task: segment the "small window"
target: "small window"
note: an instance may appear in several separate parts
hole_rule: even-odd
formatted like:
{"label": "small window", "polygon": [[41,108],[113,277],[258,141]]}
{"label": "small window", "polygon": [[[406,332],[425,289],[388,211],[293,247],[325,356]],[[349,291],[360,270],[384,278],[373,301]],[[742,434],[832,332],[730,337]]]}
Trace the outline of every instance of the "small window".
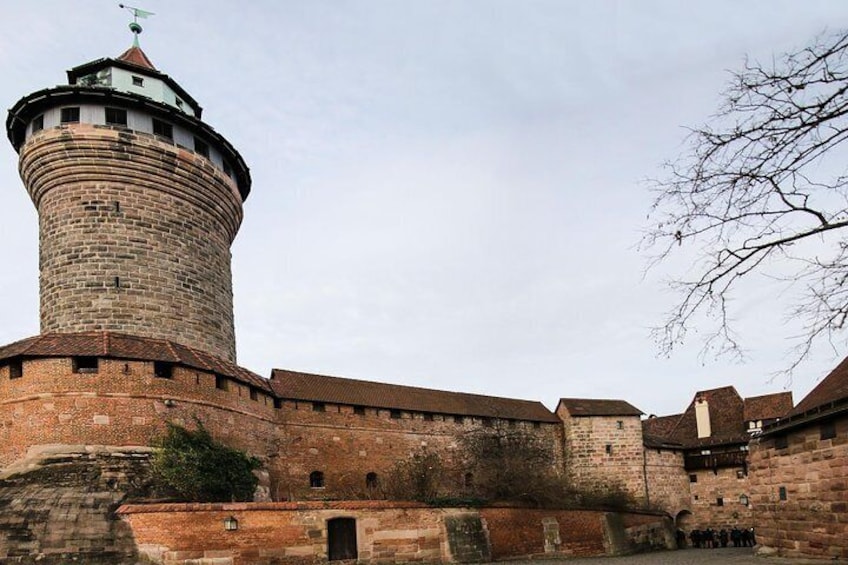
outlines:
{"label": "small window", "polygon": [[787,490],[785,486],[781,486],[780,488],[779,486],[779,500],[784,501],[788,500],[787,494]]}
{"label": "small window", "polygon": [[517,424],[516,420],[512,419],[509,419],[508,422],[508,427],[511,428],[515,428]]}
{"label": "small window", "polygon": [[229,380],[225,377],[221,375],[215,375],[215,387],[220,390],[227,391],[229,388]]}
{"label": "small window", "polygon": [[468,488],[472,487],[474,483],[473,478],[473,473],[469,472],[466,472],[464,476],[464,485],[467,489]]}
{"label": "small window", "polygon": [[324,488],[325,483],[324,480],[324,476],[323,472],[319,471],[314,471],[310,473],[309,479],[311,488]]}
{"label": "small window", "polygon": [[423,413],[423,420],[426,421],[433,421],[434,419],[434,417],[432,413]]}
{"label": "small window", "polygon": [[689,481],[690,483],[694,483],[698,482],[698,478],[697,474],[689,474]]}
{"label": "small window", "polygon": [[822,440],[831,439],[836,437],[836,430],[834,422],[826,422],[820,425],[820,439]]}
{"label": "small window", "polygon": [[693,497],[694,500],[697,501],[699,500],[699,495],[695,494]]}
{"label": "small window", "polygon": [[12,359],[8,361],[9,373],[9,379],[15,379],[23,377],[23,364],[21,359]]}
{"label": "small window", "polygon": [[462,416],[454,416],[454,423],[459,424],[463,424],[464,422],[464,417]]}
{"label": "small window", "polygon": [[154,118],[152,121],[153,127],[153,134],[164,137],[169,139],[173,139],[173,127],[171,124]]}
{"label": "small window", "polygon": [[390,418],[393,419],[401,419],[402,417],[402,412],[399,410],[394,409],[390,410]]}
{"label": "small window", "polygon": [[110,108],[106,107],[105,110],[105,121],[107,125],[114,125],[127,126],[127,111],[123,109],[117,108]]}
{"label": "small window", "polygon": [[493,427],[493,421],[491,418],[485,417],[481,419],[481,422],[484,427]]}
{"label": "small window", "polygon": [[745,471],[743,470],[737,470],[736,473],[737,479],[744,479],[746,475]]}
{"label": "small window", "polygon": [[90,356],[73,357],[73,373],[98,373],[98,357]]}
{"label": "small window", "polygon": [[326,411],[326,407],[325,403],[319,402],[313,402],[312,405],[312,411],[317,412],[324,412]]}
{"label": "small window", "polygon": [[154,364],[154,376],[158,378],[167,379],[171,379],[173,375],[173,364],[169,362],[155,361]]}
{"label": "small window", "polygon": [[176,106],[180,109],[183,109],[184,102],[180,99],[179,98],[175,98],[175,102]]}
{"label": "small window", "polygon": [[197,153],[208,159],[210,155],[209,145],[206,142],[196,137],[194,139],[194,148]]}
{"label": "small window", "polygon": [[378,486],[378,477],[377,473],[373,472],[369,472],[366,476],[366,489],[376,489]]}
{"label": "small window", "polygon": [[788,437],[785,435],[777,435],[774,440],[774,445],[775,449],[786,449],[788,446]]}
{"label": "small window", "polygon": [[275,398],[274,397],[273,404],[275,409],[281,409],[283,406],[283,402],[281,399]]}
{"label": "small window", "polygon": [[250,387],[249,392],[250,399],[253,401],[258,401],[258,391],[256,388]]}
{"label": "small window", "polygon": [[138,87],[143,87],[144,83],[144,81],[143,77],[133,75],[132,78],[132,85]]}
{"label": "small window", "polygon": [[353,413],[356,415],[363,416],[367,413],[365,407],[361,406],[354,406],[353,409]]}
{"label": "small window", "polygon": [[223,171],[226,176],[231,177],[232,177],[232,169],[230,165],[225,161],[223,163]]}
{"label": "small window", "polygon": [[605,447],[605,452],[607,455],[611,455],[612,453],[612,444],[606,444]]}
{"label": "small window", "polygon": [[79,123],[80,119],[80,107],[67,107],[61,109],[60,118],[60,123]]}
{"label": "small window", "polygon": [[624,426],[623,425],[623,421],[619,420],[616,423],[616,425],[617,429],[622,430]]}
{"label": "small window", "polygon": [[718,497],[716,500],[716,505],[722,507],[720,506],[724,506],[724,502],[723,497]]}
{"label": "small window", "polygon": [[533,428],[536,429],[540,429],[541,427],[541,423],[539,422],[533,422]]}
{"label": "small window", "polygon": [[43,130],[44,126],[44,118],[43,114],[37,116],[32,120],[31,129],[31,133],[35,133],[35,132]]}

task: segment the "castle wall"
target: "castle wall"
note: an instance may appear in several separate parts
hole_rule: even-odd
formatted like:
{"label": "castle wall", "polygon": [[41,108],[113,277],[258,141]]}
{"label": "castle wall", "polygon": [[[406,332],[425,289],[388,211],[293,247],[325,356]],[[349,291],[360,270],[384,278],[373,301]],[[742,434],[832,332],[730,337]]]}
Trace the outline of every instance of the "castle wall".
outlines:
{"label": "castle wall", "polygon": [[763,546],[777,550],[781,556],[804,556],[824,558],[848,558],[848,417],[844,416],[835,421],[835,437],[823,440],[821,427],[818,422],[785,433],[786,448],[775,447],[775,436],[752,441],[750,456],[750,484],[757,540]]}
{"label": "castle wall", "polygon": [[[434,452],[453,473],[446,479],[456,487],[463,484],[465,470],[462,465],[464,457],[463,438],[475,433],[499,433],[497,427],[487,428],[479,418],[464,417],[460,424],[450,415],[432,414],[432,421],[424,419],[424,414],[403,411],[400,418],[392,418],[389,410],[366,407],[364,415],[355,414],[353,406],[325,404],[323,412],[315,412],[311,402],[285,401],[279,412],[285,431],[281,475],[288,475],[279,486],[279,492],[274,494],[275,499],[367,498],[379,496],[379,492],[366,489],[366,475],[373,472],[383,481],[395,464],[417,453]],[[504,432],[517,431],[540,441],[552,454],[552,469],[559,468],[561,449],[559,426],[555,424],[515,422],[515,428],[505,428]],[[309,476],[314,470],[324,473],[325,487],[310,488]]]}
{"label": "castle wall", "polygon": [[644,455],[646,464],[646,476],[648,485],[649,503],[652,508],[659,508],[676,517],[680,511],[691,509],[691,498],[689,490],[689,479],[684,467],[683,452],[678,450],[658,449],[645,447]]}
{"label": "castle wall", "polygon": [[242,219],[241,200],[234,183],[206,158],[151,135],[85,123],[39,131],[21,148],[20,173],[39,212],[40,238],[41,332],[111,330],[142,336],[168,339],[197,348],[232,361],[235,357],[232,289],[229,248]]}
{"label": "castle wall", "polygon": [[[742,467],[726,467],[713,470],[685,471],[690,478],[689,489],[691,496],[691,510],[693,515],[689,524],[693,527],[699,529],[711,528],[715,530],[728,529],[733,527],[748,528],[753,524],[751,505],[745,506],[740,500],[741,495],[749,495],[749,480]],[[691,476],[696,477],[696,482],[691,482]]]}
{"label": "castle wall", "polygon": [[11,379],[9,364],[0,368],[0,467],[4,467],[23,456],[31,445],[72,444],[147,445],[164,432],[166,421],[189,426],[198,418],[217,439],[263,458],[279,452],[277,415],[273,399],[262,391],[256,391],[252,397],[248,386],[229,380],[227,391],[216,388],[214,374],[175,365],[171,379],[154,377],[153,362],[99,359],[97,372],[73,373],[73,359],[67,358],[24,359],[22,377]]}
{"label": "castle wall", "polygon": [[602,491],[610,487],[618,487],[623,489],[638,501],[645,502],[645,475],[641,418],[632,416],[609,416],[571,417],[561,406],[556,414],[562,419],[565,439],[565,464],[568,476],[578,488],[591,491]]}

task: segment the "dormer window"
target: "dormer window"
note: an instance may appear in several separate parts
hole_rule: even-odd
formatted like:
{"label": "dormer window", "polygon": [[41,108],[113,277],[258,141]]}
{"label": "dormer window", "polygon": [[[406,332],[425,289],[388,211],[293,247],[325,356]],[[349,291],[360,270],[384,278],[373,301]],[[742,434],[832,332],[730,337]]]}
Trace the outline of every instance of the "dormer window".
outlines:
{"label": "dormer window", "polygon": [[133,86],[140,87],[144,88],[143,87],[144,80],[143,77],[133,75],[132,78],[132,82]]}

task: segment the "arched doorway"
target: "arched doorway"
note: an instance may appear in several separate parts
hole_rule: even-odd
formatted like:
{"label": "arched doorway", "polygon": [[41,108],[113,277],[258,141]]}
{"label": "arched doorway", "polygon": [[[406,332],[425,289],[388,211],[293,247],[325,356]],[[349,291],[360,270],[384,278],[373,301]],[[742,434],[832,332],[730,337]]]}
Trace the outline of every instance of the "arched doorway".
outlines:
{"label": "arched doorway", "polygon": [[358,558],[356,533],[356,520],[353,518],[334,518],[327,521],[328,561],[340,560],[354,560]]}
{"label": "arched doorway", "polygon": [[688,532],[691,529],[693,520],[693,514],[688,510],[684,509],[679,512],[678,513],[675,518],[675,524],[676,528],[683,530]]}

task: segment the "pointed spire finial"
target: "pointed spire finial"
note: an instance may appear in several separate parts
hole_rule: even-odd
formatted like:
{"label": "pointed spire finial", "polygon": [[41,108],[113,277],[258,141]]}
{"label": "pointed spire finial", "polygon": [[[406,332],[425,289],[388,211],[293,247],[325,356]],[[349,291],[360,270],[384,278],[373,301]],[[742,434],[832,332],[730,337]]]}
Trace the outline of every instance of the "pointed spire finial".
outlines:
{"label": "pointed spire finial", "polygon": [[155,15],[154,13],[138,8],[122,4],[118,4],[120,8],[125,9],[131,12],[133,16],[133,22],[129,24],[129,28],[134,35],[133,46],[135,47],[139,47],[138,35],[144,30],[138,22],[138,18],[146,18],[151,15]]}

